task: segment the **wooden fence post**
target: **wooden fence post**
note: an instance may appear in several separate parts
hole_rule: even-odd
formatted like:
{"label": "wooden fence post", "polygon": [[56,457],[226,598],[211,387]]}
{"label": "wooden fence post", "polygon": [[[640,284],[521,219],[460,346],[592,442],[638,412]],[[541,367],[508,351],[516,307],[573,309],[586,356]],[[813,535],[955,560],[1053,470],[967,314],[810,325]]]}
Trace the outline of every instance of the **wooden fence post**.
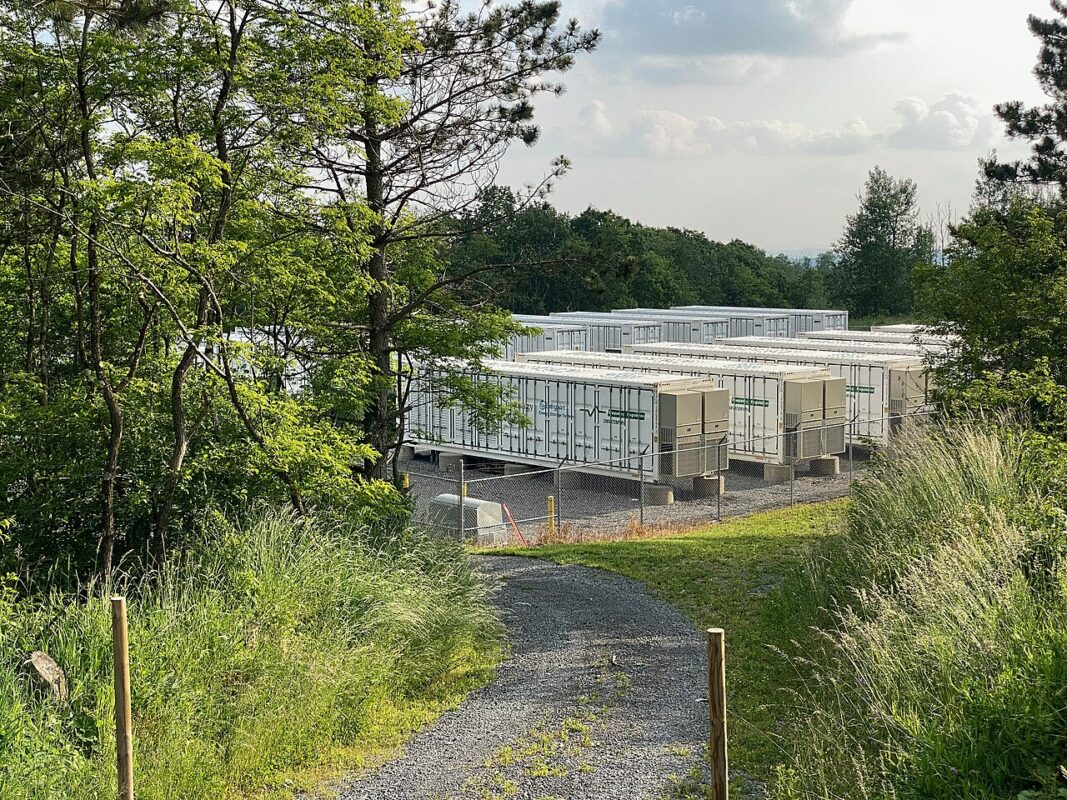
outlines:
{"label": "wooden fence post", "polygon": [[723,629],[708,629],[708,701],[710,728],[709,757],[711,772],[711,786],[709,796],[712,800],[727,800],[729,791],[728,786],[728,757],[726,711],[725,648],[725,635]]}
{"label": "wooden fence post", "polygon": [[132,720],[126,601],[124,597],[113,597],[111,601],[113,640],[115,711],[117,761],[118,781],[118,800],[134,800],[133,787]]}
{"label": "wooden fence post", "polygon": [[547,537],[551,543],[554,538],[556,529],[556,504],[555,497],[551,495],[547,497]]}

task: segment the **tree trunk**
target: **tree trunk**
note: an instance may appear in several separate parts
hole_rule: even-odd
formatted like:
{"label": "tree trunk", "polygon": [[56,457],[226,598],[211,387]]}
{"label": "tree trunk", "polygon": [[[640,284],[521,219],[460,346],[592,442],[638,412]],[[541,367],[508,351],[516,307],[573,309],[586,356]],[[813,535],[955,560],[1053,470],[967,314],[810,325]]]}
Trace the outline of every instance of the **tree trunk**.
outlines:
{"label": "tree trunk", "polygon": [[377,456],[365,461],[362,472],[367,479],[386,480],[391,449],[394,445],[396,423],[392,411],[393,371],[390,330],[388,326],[390,297],[385,220],[384,182],[382,168],[382,143],[371,137],[367,142],[366,198],[370,209],[377,217],[374,229],[373,252],[368,264],[368,274],[377,285],[368,298],[368,347],[374,373],[371,395],[364,418],[364,428],[367,441],[377,451]]}

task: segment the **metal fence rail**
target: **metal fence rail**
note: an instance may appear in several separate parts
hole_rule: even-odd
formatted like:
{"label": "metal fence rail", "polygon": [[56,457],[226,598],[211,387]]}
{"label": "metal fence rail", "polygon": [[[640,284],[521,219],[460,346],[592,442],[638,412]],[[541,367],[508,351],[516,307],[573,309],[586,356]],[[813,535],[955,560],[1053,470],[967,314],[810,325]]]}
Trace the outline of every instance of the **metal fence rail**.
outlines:
{"label": "metal fence rail", "polygon": [[[553,467],[532,467],[473,458],[442,459],[442,464],[420,458],[402,463],[419,520],[443,534],[484,545],[526,545],[639,537],[719,522],[723,518],[849,495],[877,446],[854,435],[856,419],[842,422],[849,427],[846,448],[837,461],[819,463],[816,473],[796,464],[783,466],[784,479],[776,483],[765,482],[758,463],[732,459],[725,464],[718,443],[701,447],[709,469],[701,479],[686,478],[652,482],[659,459],[678,455],[673,452],[650,452],[592,464],[561,463]],[[883,418],[901,426],[929,419],[934,410]],[[731,443],[732,448],[769,439],[796,435],[788,432]]]}

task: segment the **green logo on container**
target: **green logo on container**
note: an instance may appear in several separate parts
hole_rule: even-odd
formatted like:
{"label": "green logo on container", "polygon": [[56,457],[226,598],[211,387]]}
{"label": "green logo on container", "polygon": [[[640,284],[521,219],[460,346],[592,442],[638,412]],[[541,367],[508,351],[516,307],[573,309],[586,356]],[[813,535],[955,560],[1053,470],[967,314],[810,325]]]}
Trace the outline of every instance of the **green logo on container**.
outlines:
{"label": "green logo on container", "polygon": [[764,408],[769,407],[770,403],[769,400],[764,399],[741,397],[733,397],[730,404],[734,406],[751,407],[757,407]]}
{"label": "green logo on container", "polygon": [[847,393],[858,394],[875,394],[875,388],[871,386],[855,385],[848,385],[846,388]]}
{"label": "green logo on container", "polygon": [[631,411],[619,409],[610,409],[608,413],[609,419],[616,419],[643,420],[647,417],[644,412],[636,411]]}

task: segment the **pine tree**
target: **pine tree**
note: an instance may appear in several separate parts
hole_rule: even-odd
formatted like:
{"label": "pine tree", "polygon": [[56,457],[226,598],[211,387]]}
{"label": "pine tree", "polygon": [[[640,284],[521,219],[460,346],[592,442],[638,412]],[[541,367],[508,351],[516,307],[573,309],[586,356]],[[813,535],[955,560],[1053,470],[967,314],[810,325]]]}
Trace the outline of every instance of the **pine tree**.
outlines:
{"label": "pine tree", "polygon": [[1029,28],[1042,44],[1034,74],[1050,102],[1044,105],[1028,108],[1020,101],[1011,101],[995,106],[996,113],[1004,121],[1008,137],[1033,142],[1030,160],[1007,163],[998,162],[995,156],[984,164],[985,174],[993,180],[1000,182],[1024,182],[1056,185],[1062,190],[1067,188],[1067,4],[1062,0],[1052,0],[1051,5],[1059,18],[1044,19],[1031,15],[1028,21]]}

